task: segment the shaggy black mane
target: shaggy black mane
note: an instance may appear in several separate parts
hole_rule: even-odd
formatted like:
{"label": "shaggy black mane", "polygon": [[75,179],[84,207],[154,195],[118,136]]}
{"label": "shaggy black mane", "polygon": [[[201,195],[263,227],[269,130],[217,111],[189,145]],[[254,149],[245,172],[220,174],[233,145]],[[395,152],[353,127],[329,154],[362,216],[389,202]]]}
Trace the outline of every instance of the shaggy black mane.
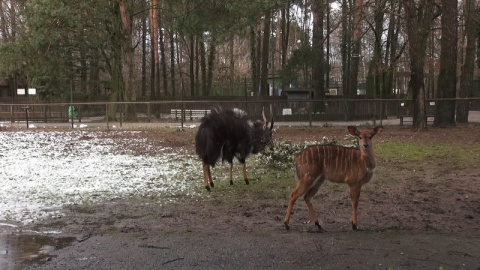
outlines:
{"label": "shaggy black mane", "polygon": [[[247,114],[243,111],[239,109],[230,109],[224,110],[220,108],[214,108],[211,113],[202,119],[199,129],[195,138],[196,148],[196,152],[201,159],[208,164],[214,167],[219,159],[227,160],[230,164],[235,156],[243,163],[250,152],[257,153],[265,148],[265,130],[262,122],[258,121],[253,123],[246,118]],[[269,132],[267,137],[271,136]]]}

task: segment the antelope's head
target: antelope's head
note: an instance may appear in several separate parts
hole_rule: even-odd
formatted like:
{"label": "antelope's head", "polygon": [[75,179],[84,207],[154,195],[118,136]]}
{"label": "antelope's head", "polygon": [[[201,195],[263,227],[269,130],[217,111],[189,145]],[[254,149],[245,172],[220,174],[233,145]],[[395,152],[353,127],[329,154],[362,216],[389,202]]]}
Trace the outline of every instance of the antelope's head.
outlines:
{"label": "antelope's head", "polygon": [[273,145],[272,136],[274,121],[273,114],[273,110],[271,104],[270,107],[270,117],[271,115],[270,121],[267,120],[264,110],[262,110],[263,122],[264,135],[262,141],[263,141],[265,146],[269,145],[268,146],[273,150]]}
{"label": "antelope's head", "polygon": [[359,147],[361,152],[363,153],[373,151],[372,144],[373,144],[372,139],[375,135],[381,133],[381,132],[383,128],[382,126],[378,126],[371,130],[359,130],[355,127],[353,126],[349,126],[348,129],[349,133],[357,137],[359,141]]}
{"label": "antelope's head", "polygon": [[253,132],[252,136],[253,142],[253,148],[252,152],[257,153],[264,150],[267,146],[268,147],[273,150],[273,146],[272,135],[274,122],[272,109],[270,106],[270,112],[271,118],[269,122],[266,117],[264,111],[262,111],[263,121],[258,121],[254,123],[253,128]]}

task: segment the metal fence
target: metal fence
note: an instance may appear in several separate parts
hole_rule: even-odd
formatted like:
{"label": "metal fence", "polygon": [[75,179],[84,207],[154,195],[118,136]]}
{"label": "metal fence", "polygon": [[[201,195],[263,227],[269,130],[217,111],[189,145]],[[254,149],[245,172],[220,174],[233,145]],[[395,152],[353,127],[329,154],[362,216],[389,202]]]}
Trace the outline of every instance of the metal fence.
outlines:
{"label": "metal fence", "polygon": [[[262,119],[262,110],[269,118],[271,106],[276,123],[292,125],[298,124],[305,125],[319,125],[348,124],[355,122],[388,125],[408,124],[411,120],[411,101],[394,99],[371,99],[349,100],[345,99],[307,100],[267,99],[266,100],[244,101],[175,101],[125,102],[73,103],[39,103],[17,104],[0,104],[0,127],[71,127],[98,128],[107,129],[135,124],[142,124],[146,126],[155,126],[155,124],[174,123],[182,126],[197,122],[214,107],[219,106],[226,108],[236,107],[245,110],[251,119]],[[470,113],[469,122],[480,122],[480,98],[471,98],[469,99],[455,99],[457,106],[462,106],[460,101],[469,103]],[[435,105],[439,100],[427,100],[427,112],[429,123],[433,120]],[[346,116],[349,109],[351,114]]]}

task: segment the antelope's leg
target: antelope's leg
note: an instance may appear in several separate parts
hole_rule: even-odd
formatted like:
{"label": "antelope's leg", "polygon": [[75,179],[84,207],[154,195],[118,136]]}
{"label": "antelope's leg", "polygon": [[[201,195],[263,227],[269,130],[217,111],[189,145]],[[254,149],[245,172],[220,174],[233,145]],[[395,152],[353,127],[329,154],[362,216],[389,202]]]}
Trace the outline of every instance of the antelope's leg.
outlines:
{"label": "antelope's leg", "polygon": [[247,185],[249,184],[249,181],[247,177],[246,164],[246,163],[241,164],[243,165],[242,170],[243,168],[243,174],[244,180]]}
{"label": "antelope's leg", "polygon": [[284,220],[284,224],[287,231],[289,230],[289,222],[293,206],[296,200],[301,196],[306,193],[307,189],[307,186],[303,185],[302,182],[299,181],[296,187],[291,193],[289,197],[289,200],[287,209],[286,214]]}
{"label": "antelope's leg", "polygon": [[316,181],[313,187],[312,187],[308,190],[304,196],[304,199],[309,211],[312,218],[319,231],[324,231],[320,224],[319,225],[318,217],[316,213],[313,208],[313,206],[311,200],[313,197],[318,191],[324,180],[324,178],[320,177],[316,180]]}
{"label": "antelope's leg", "polygon": [[204,185],[206,190],[210,191],[210,189],[209,182],[212,187],[214,186],[213,183],[211,176],[210,167],[210,165],[205,162],[204,161],[202,165],[203,169]]}
{"label": "antelope's leg", "polygon": [[207,166],[207,173],[210,186],[211,187],[213,188],[214,186],[213,179],[211,173],[211,166]]}
{"label": "antelope's leg", "polygon": [[352,203],[353,212],[352,213],[352,228],[353,230],[357,230],[357,210],[359,201],[360,193],[361,188],[354,185],[350,186],[350,195]]}

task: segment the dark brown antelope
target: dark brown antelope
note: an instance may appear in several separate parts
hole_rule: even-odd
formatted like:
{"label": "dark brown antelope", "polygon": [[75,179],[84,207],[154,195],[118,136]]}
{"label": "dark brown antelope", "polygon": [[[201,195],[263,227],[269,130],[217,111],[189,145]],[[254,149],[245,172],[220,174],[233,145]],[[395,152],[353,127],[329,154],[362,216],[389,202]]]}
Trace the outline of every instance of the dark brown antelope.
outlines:
{"label": "dark brown antelope", "polygon": [[320,231],[323,231],[312,205],[311,199],[317,192],[324,181],[326,179],[336,183],[344,183],[348,184],[350,191],[350,196],[353,208],[352,217],[352,229],[357,231],[357,210],[361,188],[363,184],[367,183],[372,177],[376,167],[375,157],[373,149],[372,138],[383,130],[380,125],[371,130],[359,130],[355,127],[349,125],[348,129],[349,133],[357,137],[359,141],[359,149],[339,146],[330,146],[316,145],[308,147],[297,155],[294,160],[295,177],[297,181],[297,186],[290,194],[287,211],[285,216],[284,223],[287,230],[289,230],[289,222],[293,205],[298,198],[303,195],[306,204],[313,220]]}
{"label": "dark brown antelope", "polygon": [[212,112],[203,118],[195,138],[195,142],[196,152],[202,161],[202,165],[204,177],[204,186],[210,192],[210,187],[214,187],[210,167],[214,167],[219,159],[225,160],[230,164],[229,173],[229,183],[233,185],[232,175],[233,161],[236,157],[243,166],[243,175],[245,183],[249,185],[249,181],[247,177],[245,161],[250,154],[256,154],[264,150],[266,146],[273,144],[272,143],[273,116],[272,109],[270,109],[271,119],[269,122],[262,111],[263,121],[258,121],[252,122],[246,118],[246,112],[236,108],[223,110],[221,107],[210,110]]}

